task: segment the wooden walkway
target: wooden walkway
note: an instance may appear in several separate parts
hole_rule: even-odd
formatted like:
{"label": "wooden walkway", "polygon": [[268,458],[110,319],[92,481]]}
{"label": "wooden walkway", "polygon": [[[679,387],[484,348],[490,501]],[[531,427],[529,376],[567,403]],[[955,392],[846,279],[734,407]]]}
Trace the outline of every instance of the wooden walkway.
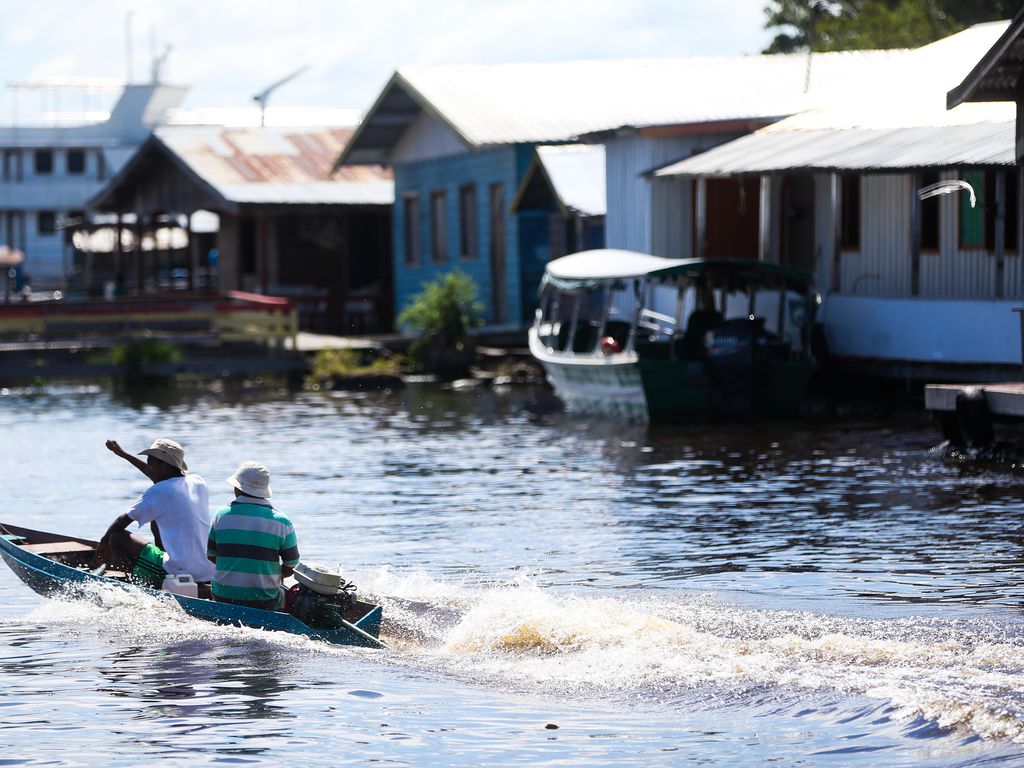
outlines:
{"label": "wooden walkway", "polygon": [[1008,382],[1002,383],[973,385],[969,384],[928,384],[925,389],[925,406],[929,411],[946,412],[956,411],[957,396],[969,389],[980,389],[984,391],[989,411],[994,415],[1003,416],[1024,417],[1024,382]]}

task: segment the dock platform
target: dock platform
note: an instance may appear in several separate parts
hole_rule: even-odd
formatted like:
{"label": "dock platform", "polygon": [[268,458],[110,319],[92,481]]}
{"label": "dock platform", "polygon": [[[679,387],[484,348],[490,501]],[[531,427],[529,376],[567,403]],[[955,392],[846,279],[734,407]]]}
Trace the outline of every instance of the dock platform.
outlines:
{"label": "dock platform", "polygon": [[990,414],[995,416],[1024,417],[1024,381],[986,384],[930,384],[925,387],[925,406],[927,410],[935,412],[955,412],[957,408],[957,396],[969,390],[983,390]]}

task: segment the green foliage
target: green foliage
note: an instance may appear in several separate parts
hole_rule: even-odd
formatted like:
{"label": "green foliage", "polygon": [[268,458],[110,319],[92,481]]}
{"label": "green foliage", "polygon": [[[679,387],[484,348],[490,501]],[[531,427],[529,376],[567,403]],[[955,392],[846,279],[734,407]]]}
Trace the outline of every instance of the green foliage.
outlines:
{"label": "green foliage", "polygon": [[317,352],[311,365],[309,380],[315,383],[327,382],[337,378],[349,378],[363,376],[399,376],[402,372],[403,362],[400,356],[377,357],[365,363],[360,351],[352,349],[324,349]]}
{"label": "green foliage", "polygon": [[461,349],[467,343],[469,330],[482,324],[483,305],[477,299],[477,287],[472,278],[460,271],[454,271],[424,285],[423,291],[415,296],[412,303],[398,318],[399,324],[419,333],[420,337],[414,348],[414,352],[425,344],[435,345],[444,349]]}
{"label": "green foliage", "polygon": [[[818,0],[770,0],[765,9],[766,29],[779,31],[765,53],[788,53],[808,50],[827,51],[918,47],[954,33],[977,23],[1011,18],[1020,7],[1020,0],[862,0],[831,0],[825,3]],[[839,13],[835,16],[829,9]]]}
{"label": "green foliage", "polygon": [[132,339],[128,341],[117,344],[110,350],[109,359],[110,363],[124,367],[128,371],[141,371],[144,366],[151,364],[180,362],[182,358],[181,350],[173,344],[153,339]]}

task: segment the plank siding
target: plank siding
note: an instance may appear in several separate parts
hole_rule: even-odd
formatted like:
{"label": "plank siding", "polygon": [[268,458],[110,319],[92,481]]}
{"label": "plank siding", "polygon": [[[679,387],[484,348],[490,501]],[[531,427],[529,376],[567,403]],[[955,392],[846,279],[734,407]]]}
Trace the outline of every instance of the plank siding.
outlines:
{"label": "plank siding", "polygon": [[653,180],[644,174],[655,168],[737,138],[741,134],[683,136],[679,137],[641,137],[635,133],[626,133],[606,139],[606,180],[607,190],[606,247],[621,248],[660,256],[683,258],[693,256],[693,201],[693,183],[688,180]]}
{"label": "plank siding", "polygon": [[[912,174],[866,175],[862,177],[861,247],[857,250],[844,250],[841,254],[838,293],[868,296],[912,297],[912,219],[915,194]],[[936,252],[922,251],[920,258],[920,299],[997,299],[995,253],[976,249],[960,249],[958,243],[958,196],[940,196],[940,249]],[[832,285],[833,256],[836,243],[834,234],[840,202],[832,199],[832,183],[830,175],[820,175],[816,183],[815,239],[816,245],[816,282],[823,291]],[[1004,260],[1003,297],[1024,299],[1024,271],[1021,258],[1009,250]],[[942,173],[944,179],[958,178],[957,173]]]}
{"label": "plank siding", "polygon": [[[448,233],[446,254],[435,262],[425,254],[418,265],[405,265],[403,258],[405,237],[403,216],[393,216],[395,296],[397,317],[411,302],[412,298],[422,290],[424,284],[456,269],[467,273],[477,283],[480,300],[485,304],[485,319],[489,324],[494,320],[491,303],[492,283],[487,245],[491,236],[488,190],[491,184],[504,184],[506,202],[513,199],[520,176],[520,154],[516,146],[504,146],[475,153],[466,153],[416,162],[395,164],[395,200],[402,200],[408,193],[418,193],[420,209],[420,242],[426,246],[431,242],[429,201],[431,191],[444,190],[448,201],[458,201],[460,187],[469,183],[476,186],[476,213],[478,246],[475,259],[461,259],[458,253],[459,238],[451,235],[459,232],[459,205],[447,204],[445,213]],[[513,219],[507,217],[505,231],[506,259],[505,290],[506,322],[520,326],[524,321],[520,300],[521,290],[518,231]]]}
{"label": "plank siding", "polygon": [[451,130],[429,115],[421,113],[404,133],[391,154],[391,163],[398,164],[414,162],[454,155],[465,154],[469,151],[466,146]]}

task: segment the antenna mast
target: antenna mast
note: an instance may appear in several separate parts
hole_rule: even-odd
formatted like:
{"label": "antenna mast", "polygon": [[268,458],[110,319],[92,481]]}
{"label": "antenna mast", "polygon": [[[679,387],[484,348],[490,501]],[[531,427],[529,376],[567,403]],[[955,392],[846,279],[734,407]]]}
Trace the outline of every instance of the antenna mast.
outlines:
{"label": "antenna mast", "polygon": [[132,38],[132,29],[133,11],[127,10],[125,20],[125,39],[126,57],[125,61],[126,67],[126,84],[131,84],[133,77],[132,67],[133,63]]}
{"label": "antenna mast", "polygon": [[265,113],[270,94],[280,87],[294,79],[300,75],[308,69],[310,65],[305,65],[300,68],[278,81],[277,81],[252,97],[254,101],[258,103],[260,108],[260,127],[265,127]]}

